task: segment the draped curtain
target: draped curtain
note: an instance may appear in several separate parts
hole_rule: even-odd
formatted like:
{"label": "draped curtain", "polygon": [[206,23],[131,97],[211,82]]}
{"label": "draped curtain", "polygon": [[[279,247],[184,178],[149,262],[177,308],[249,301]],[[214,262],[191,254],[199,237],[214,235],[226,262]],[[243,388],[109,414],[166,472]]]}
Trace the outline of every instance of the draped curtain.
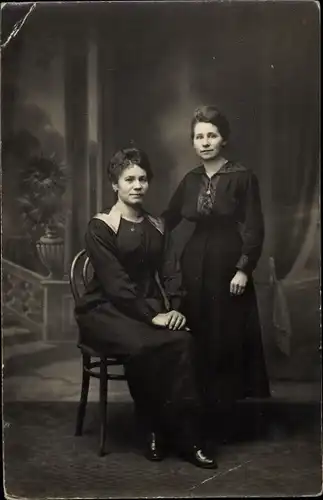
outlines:
{"label": "draped curtain", "polygon": [[[267,230],[264,254],[274,258],[277,280],[296,278],[311,252],[315,240],[318,210],[319,138],[319,24],[315,6],[304,3],[295,4],[293,8],[285,3],[233,3],[227,4],[198,4],[158,6],[158,16],[154,15],[157,7],[136,7],[132,15],[130,7],[123,10],[115,25],[110,47],[120,47],[115,65],[118,75],[118,85],[115,91],[116,139],[123,140],[129,136],[149,150],[159,180],[159,192],[165,187],[166,171],[174,170],[173,178],[180,178],[194,163],[189,137],[189,122],[194,107],[201,103],[215,103],[227,114],[232,126],[233,155],[255,170],[260,180]],[[128,27],[129,38],[118,38],[118,22]],[[132,31],[139,25],[140,29],[129,45]],[[104,86],[110,78],[111,71],[106,71]],[[107,129],[102,136],[110,136]]]}
{"label": "draped curtain", "polygon": [[297,24],[294,22],[294,29],[290,38],[289,50],[280,67],[281,89],[274,108],[274,121],[276,133],[277,148],[275,148],[277,160],[275,163],[273,199],[276,204],[276,233],[274,253],[278,278],[288,280],[296,279],[312,250],[314,245],[319,212],[318,198],[319,172],[319,124],[318,39],[315,26],[304,32],[302,43],[297,44],[297,52],[293,44],[297,34]]}

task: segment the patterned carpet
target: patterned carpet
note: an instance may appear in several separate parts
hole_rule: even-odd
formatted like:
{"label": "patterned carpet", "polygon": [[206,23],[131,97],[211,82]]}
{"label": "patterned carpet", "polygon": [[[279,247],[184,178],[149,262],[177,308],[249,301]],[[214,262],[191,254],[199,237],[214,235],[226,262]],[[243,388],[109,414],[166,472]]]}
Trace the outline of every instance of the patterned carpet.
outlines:
{"label": "patterned carpet", "polygon": [[83,437],[74,437],[76,403],[12,402],[4,405],[5,466],[5,484],[7,495],[28,498],[124,498],[185,497],[250,496],[273,496],[317,494],[321,487],[320,408],[316,405],[247,405],[243,405],[236,415],[236,428],[241,431],[231,434],[231,439],[225,439],[225,429],[222,429],[222,442],[218,448],[219,469],[215,471],[200,470],[172,455],[160,463],[150,463],[142,456],[139,437],[134,424],[132,405],[128,403],[110,403],[109,429],[111,453],[102,458],[98,458],[98,404],[89,404],[85,424],[85,433]]}

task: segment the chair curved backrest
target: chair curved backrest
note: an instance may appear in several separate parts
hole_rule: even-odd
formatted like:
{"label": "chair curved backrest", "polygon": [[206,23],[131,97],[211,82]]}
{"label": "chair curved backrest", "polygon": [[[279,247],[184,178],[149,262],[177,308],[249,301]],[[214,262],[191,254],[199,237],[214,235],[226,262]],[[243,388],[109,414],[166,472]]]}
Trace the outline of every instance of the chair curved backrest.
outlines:
{"label": "chair curved backrest", "polygon": [[75,302],[80,298],[81,294],[81,288],[84,289],[87,285],[90,279],[89,276],[89,272],[91,267],[90,260],[86,253],[86,249],[82,249],[81,251],[76,254],[71,265],[69,275],[69,279],[72,292]]}

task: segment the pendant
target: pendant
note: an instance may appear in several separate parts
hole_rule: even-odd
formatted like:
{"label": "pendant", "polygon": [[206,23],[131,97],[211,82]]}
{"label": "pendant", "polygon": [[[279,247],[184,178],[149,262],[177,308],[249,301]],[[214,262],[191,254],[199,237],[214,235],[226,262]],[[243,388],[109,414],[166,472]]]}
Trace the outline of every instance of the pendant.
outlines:
{"label": "pendant", "polygon": [[135,231],[135,227],[133,225],[130,230],[133,232]]}

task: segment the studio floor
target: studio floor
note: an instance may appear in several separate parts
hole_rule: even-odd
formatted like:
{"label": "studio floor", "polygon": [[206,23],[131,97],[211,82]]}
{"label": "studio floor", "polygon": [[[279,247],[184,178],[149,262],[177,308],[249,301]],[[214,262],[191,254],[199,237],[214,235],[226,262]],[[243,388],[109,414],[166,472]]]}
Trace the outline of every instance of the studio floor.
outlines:
{"label": "studio floor", "polygon": [[272,399],[265,401],[244,402],[238,405],[233,421],[214,422],[216,451],[219,468],[214,471],[201,470],[173,455],[158,463],[150,463],[142,456],[141,441],[134,420],[132,403],[125,382],[113,382],[110,387],[109,418],[108,428],[110,453],[102,458],[98,457],[98,381],[92,381],[83,437],[74,437],[75,418],[80,387],[81,366],[79,353],[74,344],[50,344],[33,339],[30,333],[14,325],[4,330],[4,462],[6,497],[43,499],[56,498],[88,498],[221,497],[266,496],[271,497],[316,495],[321,491],[322,475],[320,412],[320,387],[319,383],[275,382],[271,384]]}

